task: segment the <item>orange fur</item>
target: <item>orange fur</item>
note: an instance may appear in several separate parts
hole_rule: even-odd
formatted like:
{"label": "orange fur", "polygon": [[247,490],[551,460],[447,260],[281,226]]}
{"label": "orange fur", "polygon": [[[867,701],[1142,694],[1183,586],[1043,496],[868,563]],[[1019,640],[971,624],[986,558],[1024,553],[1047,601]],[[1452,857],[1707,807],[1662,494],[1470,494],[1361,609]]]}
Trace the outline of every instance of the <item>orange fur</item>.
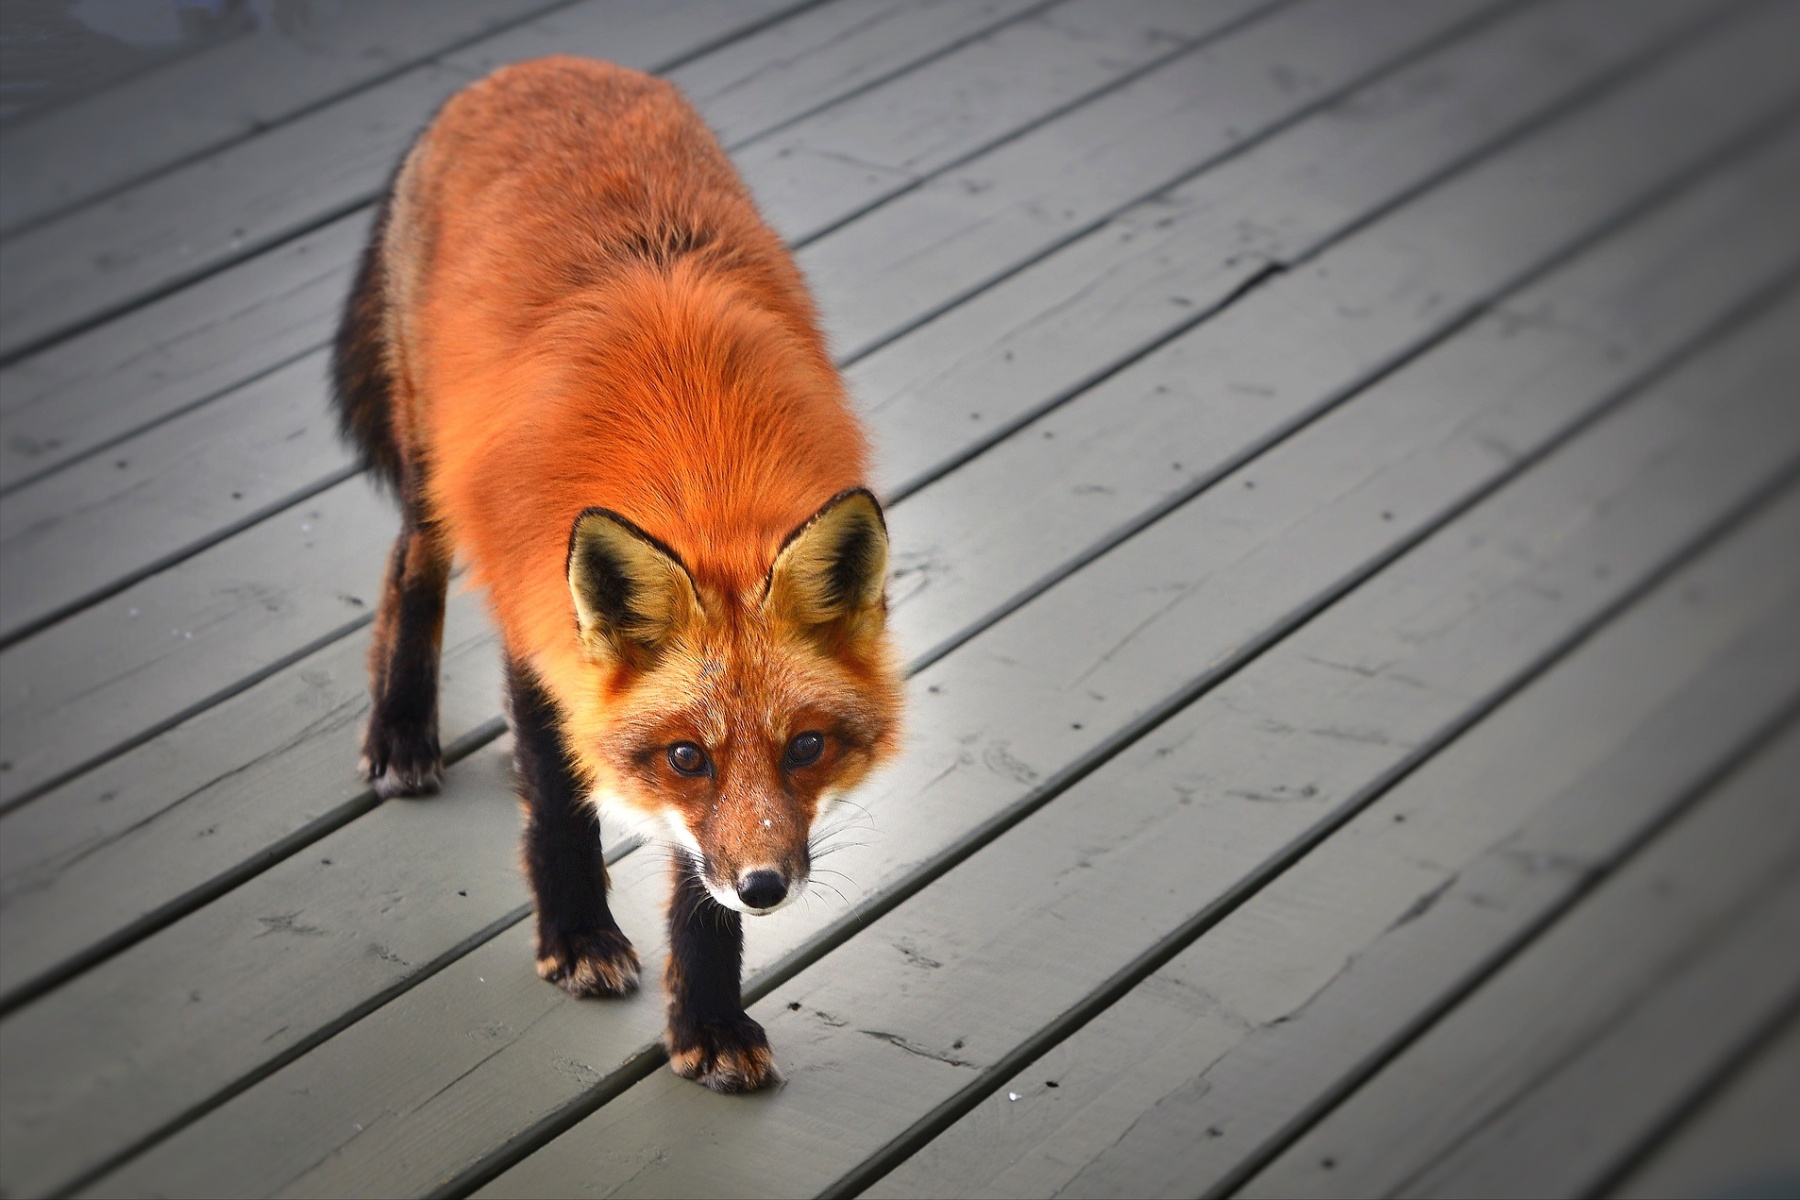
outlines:
{"label": "orange fur", "polygon": [[[824,640],[764,605],[771,566],[786,537],[841,491],[867,483],[868,448],[828,354],[800,273],[702,120],[671,85],[623,68],[577,58],[550,58],[505,68],[453,97],[414,148],[397,178],[381,247],[391,299],[383,337],[395,389],[392,436],[404,461],[422,465],[428,510],[489,598],[509,654],[530,667],[561,709],[569,752],[595,789],[643,812],[677,816],[706,848],[708,876],[798,854],[823,795],[849,788],[897,745],[899,676],[884,633]],[[592,654],[579,639],[566,565],[573,522],[594,505],[619,513],[676,552],[691,576],[701,606],[652,665]],[[826,730],[830,748],[817,767],[782,779],[780,749],[806,729]],[[718,764],[715,780],[683,779],[658,755],[682,739],[706,745]]]}

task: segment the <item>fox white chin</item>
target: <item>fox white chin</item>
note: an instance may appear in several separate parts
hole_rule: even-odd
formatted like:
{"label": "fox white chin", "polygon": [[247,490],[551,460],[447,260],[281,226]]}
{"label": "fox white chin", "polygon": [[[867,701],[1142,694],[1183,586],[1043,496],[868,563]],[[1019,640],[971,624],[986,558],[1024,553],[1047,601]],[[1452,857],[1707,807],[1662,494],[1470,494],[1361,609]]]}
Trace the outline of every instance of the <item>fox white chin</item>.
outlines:
{"label": "fox white chin", "polygon": [[[609,788],[595,788],[587,799],[595,810],[615,822],[626,836],[637,836],[649,841],[662,840],[678,848],[698,864],[706,864],[707,858],[691,830],[674,813],[647,811],[632,803],[619,793]],[[698,873],[700,881],[714,901],[728,909],[748,916],[767,916],[789,906],[804,892],[809,882],[809,875],[788,880],[785,895],[774,904],[761,908],[748,906],[733,889],[721,888],[703,870]],[[828,793],[821,797],[820,816],[835,806],[843,793]]]}

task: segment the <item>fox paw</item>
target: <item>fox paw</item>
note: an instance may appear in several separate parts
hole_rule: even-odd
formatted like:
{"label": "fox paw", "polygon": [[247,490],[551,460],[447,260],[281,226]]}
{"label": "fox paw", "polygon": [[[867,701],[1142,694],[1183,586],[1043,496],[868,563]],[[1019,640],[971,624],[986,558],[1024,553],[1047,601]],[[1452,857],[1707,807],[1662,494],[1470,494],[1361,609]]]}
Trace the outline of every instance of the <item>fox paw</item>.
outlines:
{"label": "fox paw", "polygon": [[624,996],[638,989],[640,974],[639,958],[627,937],[617,929],[567,934],[540,934],[536,969],[541,978],[557,984],[576,997]]}
{"label": "fox paw", "polygon": [[443,764],[435,722],[428,726],[403,725],[374,719],[368,728],[359,765],[362,777],[371,783],[377,796],[383,799],[435,793],[440,789],[443,779]]}
{"label": "fox paw", "polygon": [[732,1093],[755,1091],[781,1082],[781,1074],[777,1071],[764,1029],[745,1013],[727,1020],[667,1029],[664,1036],[671,1067],[678,1075],[698,1082],[715,1092]]}

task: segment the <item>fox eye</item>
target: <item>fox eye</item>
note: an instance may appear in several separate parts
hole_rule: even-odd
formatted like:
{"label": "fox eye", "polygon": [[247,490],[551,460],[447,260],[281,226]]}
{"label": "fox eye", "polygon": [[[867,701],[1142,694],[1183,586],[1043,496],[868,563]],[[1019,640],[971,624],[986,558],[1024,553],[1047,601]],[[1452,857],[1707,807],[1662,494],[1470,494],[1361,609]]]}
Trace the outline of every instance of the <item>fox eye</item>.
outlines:
{"label": "fox eye", "polygon": [[680,742],[669,747],[668,756],[671,767],[680,774],[688,776],[701,776],[708,773],[710,765],[706,754],[699,746],[691,742]]}
{"label": "fox eye", "polygon": [[825,743],[823,735],[812,730],[796,735],[790,742],[785,753],[785,765],[792,767],[802,767],[810,765],[819,759],[823,751]]}

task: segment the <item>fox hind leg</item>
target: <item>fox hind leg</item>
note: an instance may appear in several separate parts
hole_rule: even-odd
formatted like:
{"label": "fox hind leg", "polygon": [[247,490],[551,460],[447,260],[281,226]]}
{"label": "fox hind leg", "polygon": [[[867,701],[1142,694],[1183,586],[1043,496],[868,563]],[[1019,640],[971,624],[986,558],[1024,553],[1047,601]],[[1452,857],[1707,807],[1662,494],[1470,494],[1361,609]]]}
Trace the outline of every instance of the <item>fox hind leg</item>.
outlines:
{"label": "fox hind leg", "polygon": [[376,618],[369,658],[373,704],[364,742],[360,769],[381,797],[432,793],[441,786],[443,769],[438,726],[439,663],[450,558],[433,523],[421,511],[422,503],[410,481],[402,489],[403,526],[391,553]]}
{"label": "fox hind leg", "polygon": [[538,974],[577,996],[625,995],[637,989],[640,971],[638,956],[610,912],[606,898],[608,882],[598,822],[563,746],[558,709],[527,668],[509,658],[507,665],[509,713],[514,739],[515,762],[525,813],[523,856],[536,907]]}
{"label": "fox hind leg", "polygon": [[402,431],[407,380],[394,339],[385,244],[393,203],[391,192],[382,204],[337,331],[332,365],[333,397],[343,437],[355,446],[374,476],[394,489],[401,503],[402,527],[390,560],[377,611],[370,662],[372,709],[361,760],[362,771],[381,797],[432,792],[441,785],[442,767],[437,725],[438,665],[450,554],[427,508],[423,461]]}

